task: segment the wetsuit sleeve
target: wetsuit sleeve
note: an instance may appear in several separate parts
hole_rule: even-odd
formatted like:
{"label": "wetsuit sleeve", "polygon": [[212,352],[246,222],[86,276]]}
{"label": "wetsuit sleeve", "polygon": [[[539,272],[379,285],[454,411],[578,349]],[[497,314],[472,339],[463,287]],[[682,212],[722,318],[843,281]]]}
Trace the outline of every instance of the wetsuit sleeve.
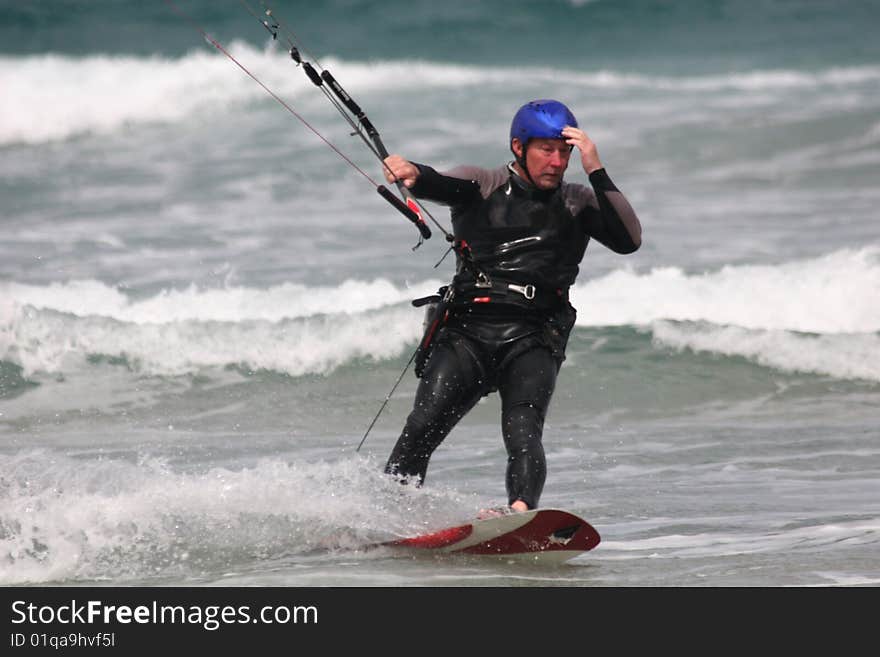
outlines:
{"label": "wetsuit sleeve", "polygon": [[583,223],[585,231],[591,236],[610,249],[621,254],[631,253],[637,250],[641,244],[641,224],[635,212],[623,194],[619,192],[604,168],[592,172],[589,177],[594,193],[593,198],[587,200],[577,216]]}
{"label": "wetsuit sleeve", "polygon": [[447,205],[454,206],[466,205],[480,198],[480,185],[478,180],[441,174],[431,167],[423,164],[413,163],[419,170],[419,175],[410,191],[418,198],[433,201]]}

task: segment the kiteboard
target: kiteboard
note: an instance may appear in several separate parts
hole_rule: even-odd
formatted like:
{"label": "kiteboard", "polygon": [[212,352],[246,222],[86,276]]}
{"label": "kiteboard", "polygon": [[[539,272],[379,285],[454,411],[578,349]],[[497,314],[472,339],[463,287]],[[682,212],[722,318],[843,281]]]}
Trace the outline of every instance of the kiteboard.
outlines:
{"label": "kiteboard", "polygon": [[551,564],[563,563],[595,547],[601,542],[598,532],[585,520],[565,510],[546,508],[485,518],[419,535],[383,542],[383,546],[438,555],[470,555],[493,556]]}

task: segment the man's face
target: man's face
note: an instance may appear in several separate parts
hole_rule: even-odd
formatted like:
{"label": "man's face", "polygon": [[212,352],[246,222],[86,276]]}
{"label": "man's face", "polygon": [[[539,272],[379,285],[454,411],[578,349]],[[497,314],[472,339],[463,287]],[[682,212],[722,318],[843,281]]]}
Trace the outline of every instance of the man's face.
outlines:
{"label": "man's face", "polygon": [[[556,188],[561,182],[568,165],[571,152],[571,148],[563,139],[552,139],[536,138],[529,141],[526,151],[526,164],[530,175],[535,184],[539,189],[548,190]],[[514,143],[515,152],[520,153],[522,148],[521,142],[515,138]]]}

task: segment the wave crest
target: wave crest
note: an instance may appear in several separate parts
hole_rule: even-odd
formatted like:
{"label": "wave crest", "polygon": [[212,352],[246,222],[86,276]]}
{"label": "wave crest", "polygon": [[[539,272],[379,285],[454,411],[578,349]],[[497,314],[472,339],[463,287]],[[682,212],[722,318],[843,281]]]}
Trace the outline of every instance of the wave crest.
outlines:
{"label": "wave crest", "polygon": [[[417,341],[422,331],[422,310],[411,307],[410,300],[436,291],[440,281],[428,281],[405,288],[380,279],[371,281],[346,281],[336,286],[320,287],[286,284],[265,289],[239,288],[169,290],[143,300],[133,300],[119,290],[95,281],[75,281],[42,286],[0,283],[0,359],[21,368],[23,377],[39,372],[62,372],[104,359],[118,359],[137,372],[153,375],[180,375],[229,366],[277,371],[294,376],[328,372],[362,358],[381,360],[402,357]],[[621,269],[574,286],[570,297],[579,311],[578,327],[632,326],[652,331],[660,344],[746,357],[768,365],[880,380],[880,370],[858,364],[875,362],[880,328],[880,306],[867,300],[880,298],[880,246],[843,250],[814,259],[780,264],[729,266],[706,273],[687,273],[675,267],[658,268],[642,273]]]}
{"label": "wave crest", "polygon": [[[109,134],[132,125],[178,122],[235,107],[265,97],[265,92],[220,53],[202,48],[179,58],[94,55],[77,57],[54,54],[0,57],[0,85],[6,98],[14,98],[16,102],[0,104],[0,145],[17,143],[38,144],[89,134]],[[826,88],[830,91],[848,86],[873,85],[880,81],[880,66],[837,67],[822,71],[762,70],[731,74],[674,77],[624,73],[604,70],[585,72],[542,67],[524,68],[456,65],[414,60],[367,62],[343,61],[329,57],[324,61],[350,92],[424,90],[476,86],[507,89],[564,84],[590,89],[709,93],[729,90],[743,92],[774,90]],[[261,50],[241,41],[229,43],[227,50],[276,92],[295,103],[304,90],[312,97],[311,84],[304,75],[292,75],[288,55],[271,44]]]}

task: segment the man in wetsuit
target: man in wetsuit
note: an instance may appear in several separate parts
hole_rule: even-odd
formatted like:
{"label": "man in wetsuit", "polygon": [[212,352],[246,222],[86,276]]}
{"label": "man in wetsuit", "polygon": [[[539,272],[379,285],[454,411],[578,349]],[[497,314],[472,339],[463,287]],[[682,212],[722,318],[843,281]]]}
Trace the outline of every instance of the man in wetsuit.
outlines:
{"label": "man in wetsuit", "polygon": [[[634,211],[603,168],[595,146],[562,102],[540,99],[523,105],[513,118],[509,144],[516,160],[493,171],[465,165],[442,174],[393,154],[385,160],[387,181],[402,180],[416,197],[450,205],[457,258],[457,272],[436,307],[437,315],[423,341],[422,363],[416,363],[420,380],[413,409],[385,467],[385,472],[420,485],[424,480],[430,457],[455,425],[485,395],[497,389],[502,400],[502,432],[508,456],[506,478],[509,512],[537,508],[547,472],[542,440],[544,422],[576,312],[567,299],[590,237],[619,254],[633,253],[641,244],[641,225]],[[562,182],[574,147],[593,188]]]}

